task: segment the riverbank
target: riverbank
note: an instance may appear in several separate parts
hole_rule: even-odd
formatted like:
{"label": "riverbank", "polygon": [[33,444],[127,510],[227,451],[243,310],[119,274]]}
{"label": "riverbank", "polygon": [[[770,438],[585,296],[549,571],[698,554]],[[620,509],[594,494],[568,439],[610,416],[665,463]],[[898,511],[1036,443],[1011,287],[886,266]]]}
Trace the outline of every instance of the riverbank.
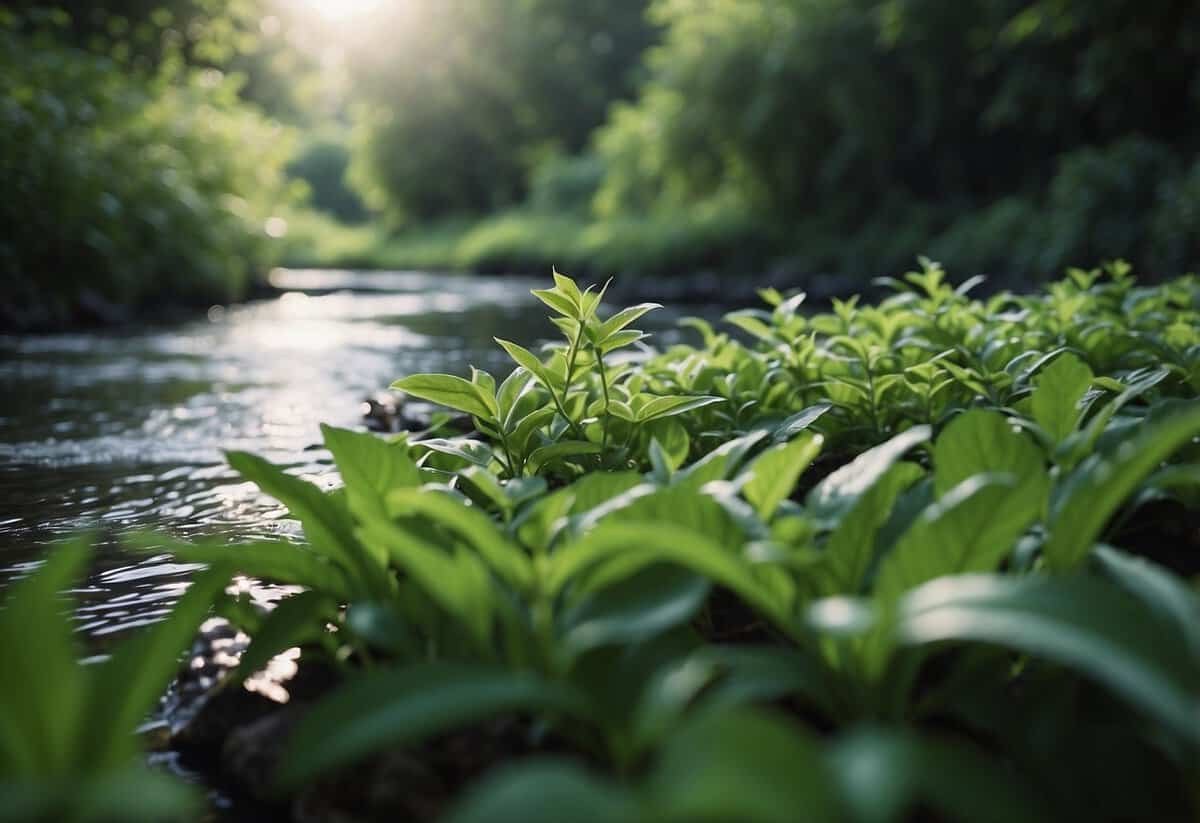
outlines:
{"label": "riverbank", "polygon": [[586,277],[676,277],[702,271],[765,271],[778,262],[781,237],[747,218],[709,210],[683,215],[596,220],[569,213],[550,214],[513,210],[473,220],[446,220],[416,226],[394,234],[380,224],[346,225],[313,212],[297,212],[289,218],[289,232],[281,253],[284,266],[364,269],[468,271],[485,274],[544,273],[552,267]]}

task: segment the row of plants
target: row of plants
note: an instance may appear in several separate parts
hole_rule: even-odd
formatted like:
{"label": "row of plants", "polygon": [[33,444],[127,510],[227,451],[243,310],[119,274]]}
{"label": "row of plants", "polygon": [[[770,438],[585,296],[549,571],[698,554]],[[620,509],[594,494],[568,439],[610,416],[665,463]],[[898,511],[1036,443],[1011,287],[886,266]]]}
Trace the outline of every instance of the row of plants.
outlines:
{"label": "row of plants", "polygon": [[[633,324],[656,305],[643,303],[603,316],[604,293],[558,274],[537,296],[562,338],[535,351],[498,339],[516,365],[509,376],[408,375],[394,388],[471,417],[473,433],[453,436],[449,412],[426,430],[387,438],[329,427],[323,433],[344,485],[328,491],[248,453],[230,453],[230,465],[286,506],[304,528],[305,542],[189,543],[142,534],[137,548],[209,565],[168,620],[102,664],[78,667],[49,595],[71,584],[83,550],[60,549],[12,594],[0,626],[20,665],[3,673],[4,704],[0,764],[45,816],[87,818],[129,772],[132,728],[210,604],[253,638],[226,688],[259,671],[280,652],[300,647],[302,664],[332,667],[341,683],[303,711],[272,774],[278,797],[291,798],[402,750],[422,766],[394,773],[390,807],[357,797],[354,814],[456,821],[1192,820],[1200,808],[1200,605],[1195,525],[1200,503],[1200,281],[1193,276],[1142,288],[1123,265],[1073,272],[1038,295],[971,298],[972,280],[954,288],[935,263],[886,284],[896,293],[873,306],[837,301],[829,313],[802,312],[804,295],[762,291],[765,307],[728,314],[729,333],[691,319],[701,342],[654,352]],[[303,587],[268,613],[221,587],[232,572]],[[29,690],[52,651],[56,691]],[[132,654],[145,665],[130,696],[107,687],[132,675]],[[54,644],[26,643],[28,625],[53,627]],[[37,792],[52,779],[72,792]]]}

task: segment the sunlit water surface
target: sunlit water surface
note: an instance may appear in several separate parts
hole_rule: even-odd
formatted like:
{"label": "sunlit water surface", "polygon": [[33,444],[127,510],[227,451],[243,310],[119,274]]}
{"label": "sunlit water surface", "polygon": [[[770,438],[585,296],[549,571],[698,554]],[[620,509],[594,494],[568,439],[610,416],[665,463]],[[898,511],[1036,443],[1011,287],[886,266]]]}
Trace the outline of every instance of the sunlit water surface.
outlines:
{"label": "sunlit water surface", "polygon": [[[534,281],[409,273],[364,274],[331,271],[277,272],[272,282],[286,290],[279,297],[223,309],[182,325],[0,339],[0,587],[34,567],[52,541],[89,528],[101,536],[96,567],[79,593],[81,628],[100,646],[114,635],[161,617],[181,592],[195,567],[175,563],[165,556],[134,556],[120,548],[119,534],[143,529],[179,537],[219,536],[238,539],[297,533],[281,507],[241,480],[224,463],[225,450],[250,450],[322,484],[336,482],[329,455],[320,446],[319,423],[361,427],[361,401],[404,374],[427,371],[467,372],[469,363],[503,376],[511,366],[491,338],[499,335],[529,345],[553,332],[540,305],[529,293]],[[655,343],[670,342],[677,313],[653,313],[640,326],[660,331]],[[255,593],[269,599],[277,593],[263,584]]]}

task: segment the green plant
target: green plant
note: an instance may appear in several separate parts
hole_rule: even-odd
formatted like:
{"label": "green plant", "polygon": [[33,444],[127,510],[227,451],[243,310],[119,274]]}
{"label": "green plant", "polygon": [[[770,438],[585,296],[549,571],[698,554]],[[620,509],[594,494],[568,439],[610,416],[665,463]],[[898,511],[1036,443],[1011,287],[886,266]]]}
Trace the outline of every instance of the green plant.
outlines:
{"label": "green plant", "polygon": [[175,780],[145,768],[139,757],[140,745],[133,729],[141,724],[177,670],[180,658],[229,576],[219,567],[197,576],[167,619],[124,640],[101,660],[84,661],[66,608],[72,604],[58,595],[77,583],[91,557],[90,545],[81,540],[52,547],[43,566],[12,587],[0,612],[0,639],[6,654],[0,673],[0,700],[5,708],[0,717],[0,821],[87,821],[187,819],[199,806],[195,793]]}
{"label": "green plant", "polygon": [[[592,455],[591,467],[609,469],[624,466],[655,437],[654,424],[722,400],[719,396],[665,395],[642,391],[642,382],[630,369],[606,364],[605,357],[642,340],[647,335],[627,326],[659,304],[644,303],[622,309],[603,321],[596,315],[606,289],[580,291],[574,280],[555,272],[555,287],[532,292],[558,316],[552,318],[566,342],[554,348],[547,363],[519,344],[497,338],[497,342],[519,366],[497,389],[493,376],[473,368],[471,380],[440,374],[416,374],[397,381],[392,388],[471,414],[478,430],[500,444],[500,453],[481,452],[470,461],[485,469],[496,458],[505,477],[520,477],[578,462]],[[664,437],[679,435],[659,425]]]}
{"label": "green plant", "polygon": [[[1122,266],[1071,274],[1041,295],[972,300],[927,260],[876,307],[845,300],[827,314],[800,314],[801,296],[763,290],[771,311],[737,312],[729,320],[752,345],[693,320],[703,343],[618,361],[611,351],[642,336],[627,326],[652,306],[635,306],[601,320],[599,294],[557,274],[554,288],[535,292],[564,336],[545,358],[502,342],[518,364],[510,377],[418,375],[397,382],[401,389],[472,415],[474,436],[446,439],[423,433],[386,439],[326,427],[324,434],[345,486],[327,492],[247,454],[230,455],[234,467],[287,505],[304,527],[309,544],[171,545],[181,560],[234,563],[241,571],[308,588],[264,618],[226,602],[221,609],[255,637],[240,670],[247,675],[280,650],[298,644],[338,662],[345,682],[299,721],[278,777],[281,792],[394,747],[437,747],[446,737],[507,716],[534,757],[490,773],[449,811],[451,820],[556,819],[566,807],[586,808],[597,821],[796,818],[898,822],[923,809],[952,820],[1186,818],[1194,814],[1200,680],[1200,601],[1187,577],[1195,566],[1167,567],[1143,556],[1129,529],[1146,501],[1171,501],[1194,516],[1200,418],[1191,365],[1198,293],[1192,278],[1143,289]],[[655,407],[677,412],[661,420],[637,418]]]}

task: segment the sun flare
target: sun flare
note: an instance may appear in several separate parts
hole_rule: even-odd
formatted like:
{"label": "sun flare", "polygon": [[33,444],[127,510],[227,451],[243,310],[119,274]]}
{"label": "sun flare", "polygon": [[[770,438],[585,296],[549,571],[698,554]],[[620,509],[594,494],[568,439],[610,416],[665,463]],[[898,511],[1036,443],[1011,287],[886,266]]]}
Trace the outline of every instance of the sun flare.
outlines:
{"label": "sun flare", "polygon": [[304,0],[305,4],[326,19],[333,21],[346,21],[366,14],[374,10],[383,4],[384,0]]}

